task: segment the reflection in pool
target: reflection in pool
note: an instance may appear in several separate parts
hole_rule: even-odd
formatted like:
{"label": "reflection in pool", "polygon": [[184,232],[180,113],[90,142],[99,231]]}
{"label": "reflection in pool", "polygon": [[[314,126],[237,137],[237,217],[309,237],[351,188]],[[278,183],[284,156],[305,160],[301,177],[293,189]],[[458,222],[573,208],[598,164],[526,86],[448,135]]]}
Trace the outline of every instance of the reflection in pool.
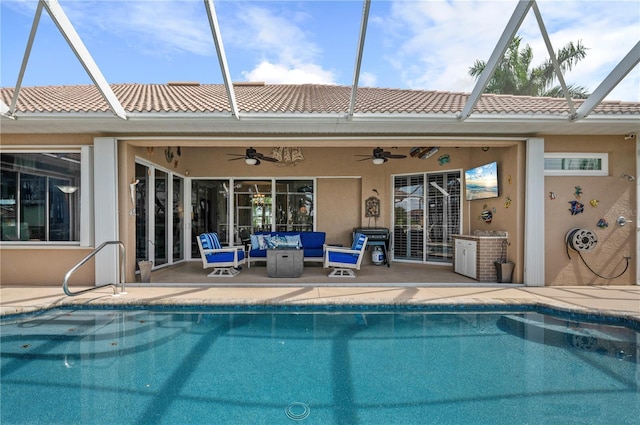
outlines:
{"label": "reflection in pool", "polygon": [[209,307],[111,310],[63,309],[4,319],[1,326],[2,383],[0,423],[4,424],[176,424],[180,423],[201,424],[409,424],[636,423],[640,413],[639,324],[610,320],[588,321],[555,312],[544,315],[533,309],[501,311],[486,307],[483,311],[463,312],[430,311],[417,308],[352,307],[350,311],[334,307],[213,310]]}

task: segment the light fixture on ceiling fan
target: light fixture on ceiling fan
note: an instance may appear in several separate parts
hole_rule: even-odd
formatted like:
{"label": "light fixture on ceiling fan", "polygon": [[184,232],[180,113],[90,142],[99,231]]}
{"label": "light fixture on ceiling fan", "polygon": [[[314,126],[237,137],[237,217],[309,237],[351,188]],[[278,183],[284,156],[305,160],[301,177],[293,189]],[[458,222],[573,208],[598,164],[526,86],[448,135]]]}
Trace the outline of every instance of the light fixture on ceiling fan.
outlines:
{"label": "light fixture on ceiling fan", "polygon": [[266,156],[258,152],[255,148],[249,147],[246,151],[244,155],[238,154],[227,154],[237,157],[229,159],[229,161],[243,159],[247,165],[259,165],[262,160],[270,162],[278,162],[278,159]]}
{"label": "light fixture on ceiling fan", "polygon": [[394,154],[379,147],[378,147],[373,150],[372,155],[355,155],[360,156],[366,157],[357,161],[364,161],[370,159],[374,165],[380,165],[388,161],[388,159],[400,159],[408,157],[402,154]]}

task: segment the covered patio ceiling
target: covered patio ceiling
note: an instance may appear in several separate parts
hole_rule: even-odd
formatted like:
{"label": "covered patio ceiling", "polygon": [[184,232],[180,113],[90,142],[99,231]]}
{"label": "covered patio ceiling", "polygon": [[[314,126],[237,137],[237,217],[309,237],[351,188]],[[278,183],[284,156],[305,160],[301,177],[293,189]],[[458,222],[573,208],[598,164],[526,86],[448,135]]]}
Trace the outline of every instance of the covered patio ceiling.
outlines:
{"label": "covered patio ceiling", "polygon": [[[542,17],[535,0],[522,0],[518,1],[477,82],[460,111],[447,114],[359,114],[354,110],[358,91],[363,52],[369,18],[370,0],[364,0],[363,5],[348,109],[338,114],[266,114],[244,113],[238,106],[236,93],[230,74],[213,0],[203,0],[231,113],[214,116],[206,115],[135,113],[126,110],[107,81],[57,0],[39,0],[19,75],[9,104],[0,101],[3,133],[98,133],[116,135],[155,134],[217,134],[263,136],[277,134],[306,134],[318,136],[355,135],[404,136],[432,134],[444,137],[480,135],[531,136],[539,134],[624,134],[637,132],[639,125],[638,114],[608,115],[594,115],[593,111],[627,74],[631,72],[640,61],[640,40],[636,43],[623,59],[608,74],[586,100],[576,105],[570,97],[558,63]],[[564,92],[569,115],[513,114],[477,114],[476,107],[501,58],[529,12],[533,13]],[[21,85],[43,9],[48,13],[110,108],[111,114],[46,114],[15,110],[21,91]]]}

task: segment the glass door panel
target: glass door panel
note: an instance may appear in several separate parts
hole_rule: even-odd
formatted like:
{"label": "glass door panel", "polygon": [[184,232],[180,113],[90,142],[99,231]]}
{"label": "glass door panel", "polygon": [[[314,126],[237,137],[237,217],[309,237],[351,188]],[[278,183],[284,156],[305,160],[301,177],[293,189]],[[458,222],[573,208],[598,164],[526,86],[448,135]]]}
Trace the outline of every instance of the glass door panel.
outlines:
{"label": "glass door panel", "polygon": [[236,181],[234,186],[235,204],[235,216],[236,234],[251,234],[258,231],[271,231],[273,219],[272,216],[272,185],[270,180],[251,180],[249,181]]}
{"label": "glass door panel", "polygon": [[313,231],[314,202],[314,187],[313,180],[278,180],[276,183],[276,231]]}
{"label": "glass door panel", "polygon": [[147,193],[148,189],[148,168],[141,164],[136,163],[135,168],[135,172],[137,183],[135,192],[136,200],[135,210],[136,216],[136,262],[149,260],[148,253],[148,240],[149,242],[148,225],[147,203],[148,195]]}
{"label": "glass door panel", "polygon": [[424,191],[424,177],[421,175],[413,176],[400,176],[395,178],[394,187],[394,258],[408,260],[423,260],[423,253],[424,249],[423,238]]}
{"label": "glass door panel", "polygon": [[224,245],[228,244],[228,232],[229,224],[228,220],[229,214],[228,215],[229,180],[192,180],[191,211],[192,226],[191,249],[191,254],[193,258],[199,258],[200,254],[196,238],[199,235],[203,233],[214,232],[218,234],[220,242]]}
{"label": "glass door panel", "polygon": [[173,217],[172,221],[173,225],[173,261],[179,261],[184,259],[184,242],[183,238],[184,218],[184,212],[183,185],[184,181],[181,177],[173,176],[173,197],[172,195],[173,202]]}
{"label": "glass door panel", "polygon": [[426,219],[426,260],[437,262],[451,262],[453,257],[453,248],[451,234],[459,234],[460,220],[460,172],[449,172],[448,173],[426,174],[429,184],[428,189]]}
{"label": "glass door panel", "polygon": [[154,259],[155,266],[166,264],[168,260],[167,253],[167,236],[168,220],[167,205],[168,177],[167,173],[156,169],[155,174],[155,191],[154,216],[155,220],[154,233],[154,248],[155,252]]}

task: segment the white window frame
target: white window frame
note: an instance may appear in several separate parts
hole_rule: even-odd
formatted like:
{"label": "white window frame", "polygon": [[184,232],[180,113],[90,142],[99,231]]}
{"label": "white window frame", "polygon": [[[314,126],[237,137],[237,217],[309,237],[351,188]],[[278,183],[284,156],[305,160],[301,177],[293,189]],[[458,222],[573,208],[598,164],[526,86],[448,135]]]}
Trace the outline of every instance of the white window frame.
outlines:
{"label": "white window frame", "polygon": [[544,169],[544,176],[608,176],[609,172],[608,168],[609,162],[608,153],[575,152],[544,152],[544,159],[599,159],[601,164],[601,170],[558,170]]}
{"label": "white window frame", "polygon": [[80,182],[79,201],[82,206],[79,210],[79,239],[72,241],[0,241],[0,246],[23,247],[27,247],[31,246],[40,249],[43,245],[49,248],[60,247],[80,246],[84,247],[91,246],[93,239],[91,231],[93,227],[92,215],[93,211],[93,204],[90,199],[93,191],[93,181],[91,177],[92,169],[92,146],[86,145],[57,145],[47,146],[36,145],[32,146],[14,146],[0,150],[4,153],[28,154],[41,153],[51,153],[55,154],[64,153],[80,153]]}

